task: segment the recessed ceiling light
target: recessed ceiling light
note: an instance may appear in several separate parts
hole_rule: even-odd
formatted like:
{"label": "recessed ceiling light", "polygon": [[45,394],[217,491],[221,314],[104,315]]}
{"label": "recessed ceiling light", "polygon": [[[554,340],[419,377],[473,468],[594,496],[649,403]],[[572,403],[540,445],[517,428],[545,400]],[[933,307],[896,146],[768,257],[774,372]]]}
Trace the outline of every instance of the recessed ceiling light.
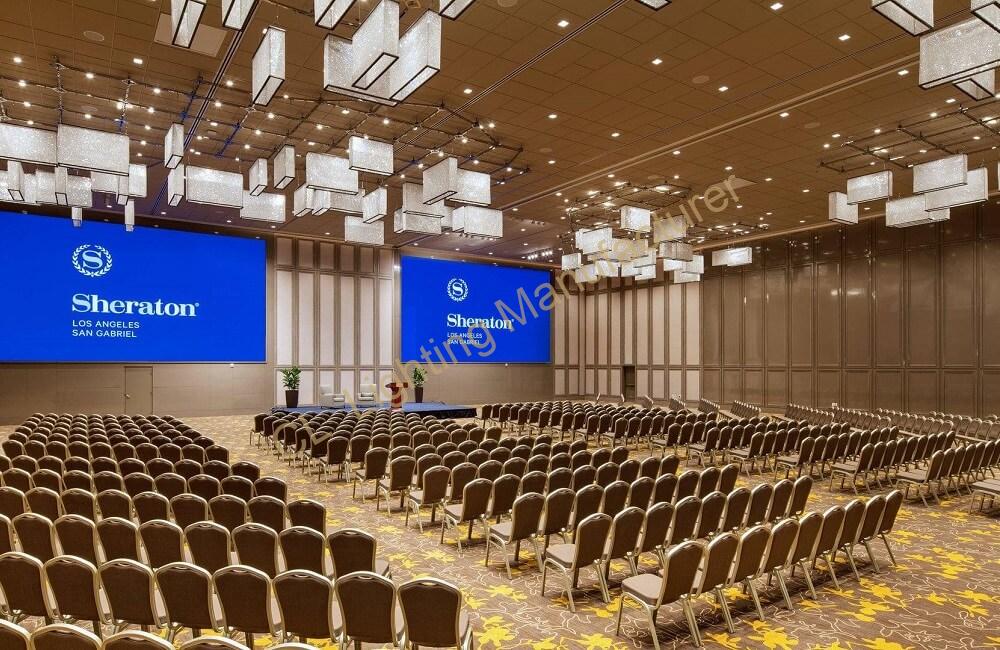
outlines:
{"label": "recessed ceiling light", "polygon": [[654,58],[651,63],[654,65],[661,65],[663,61],[661,58]]}
{"label": "recessed ceiling light", "polygon": [[495,127],[495,123],[491,121],[487,125],[488,128],[493,128]]}
{"label": "recessed ceiling light", "polygon": [[31,107],[31,103],[28,101],[24,101],[23,104],[24,107],[29,108]]}
{"label": "recessed ceiling light", "polygon": [[160,88],[158,87],[154,87],[153,89],[153,93],[158,95],[159,94],[162,92]]}
{"label": "recessed ceiling light", "polygon": [[805,223],[805,220],[799,220],[799,223]]}
{"label": "recessed ceiling light", "polygon": [[34,121],[29,119],[26,123],[29,125],[29,126],[34,124]]}
{"label": "recessed ceiling light", "polygon": [[463,90],[464,95],[465,94],[470,94],[473,92],[472,88],[468,88],[468,87]]}
{"label": "recessed ceiling light", "polygon": [[85,119],[89,119],[88,120],[92,118],[92,115],[89,113],[85,113],[84,115]]}
{"label": "recessed ceiling light", "polygon": [[675,150],[671,153],[676,156],[676,155],[680,155],[681,151],[679,150]]}
{"label": "recessed ceiling light", "polygon": [[782,118],[787,118],[790,114],[787,112],[783,112],[778,115]]}
{"label": "recessed ceiling light", "polygon": [[346,115],[350,113],[350,110],[346,108],[345,108],[341,110],[342,115],[343,114]]}
{"label": "recessed ceiling light", "polygon": [[810,189],[806,188],[801,191],[804,193],[809,193],[810,191]]}
{"label": "recessed ceiling light", "polygon": [[774,2],[774,3],[770,5],[770,9],[774,11],[777,11],[784,7],[783,3],[779,2]]}
{"label": "recessed ceiling light", "polygon": [[729,90],[729,87],[724,85],[718,88],[719,92],[725,92]]}
{"label": "recessed ceiling light", "polygon": [[233,85],[233,81],[231,80],[226,80],[225,85],[228,87],[232,87]]}
{"label": "recessed ceiling light", "polygon": [[549,119],[555,119],[559,116],[558,115],[554,113],[550,113],[548,116]]}
{"label": "recessed ceiling light", "polygon": [[567,20],[563,19],[556,24],[561,28],[565,28],[566,27],[570,24]]}
{"label": "recessed ceiling light", "polygon": [[907,69],[900,69],[897,74],[900,76],[905,76],[909,74],[909,70]]}
{"label": "recessed ceiling light", "polygon": [[838,133],[834,133],[831,137],[835,139],[837,139],[841,137],[842,136]]}
{"label": "recessed ceiling light", "polygon": [[829,149],[831,145],[828,143],[824,143],[822,148]]}
{"label": "recessed ceiling light", "polygon": [[617,138],[620,136],[620,132],[612,132],[610,137]]}
{"label": "recessed ceiling light", "polygon": [[19,80],[18,82],[18,86],[23,87],[25,87],[27,84],[28,83],[24,80]]}
{"label": "recessed ceiling light", "polygon": [[268,112],[267,117],[269,119],[273,119],[275,118],[275,114],[272,112]]}
{"label": "recessed ceiling light", "polygon": [[936,112],[932,112],[928,115],[932,118],[936,118],[938,115],[938,113]]}
{"label": "recessed ceiling light", "polygon": [[845,33],[837,37],[842,42],[844,42],[850,40],[851,36],[850,35]]}
{"label": "recessed ceiling light", "polygon": [[142,66],[144,62],[142,58],[136,57],[134,58],[133,59],[133,64]]}
{"label": "recessed ceiling light", "polygon": [[549,159],[548,164],[552,165],[556,163],[556,161],[554,160],[550,160]]}
{"label": "recessed ceiling light", "polygon": [[90,72],[86,72],[85,75],[87,79],[93,79],[94,77],[94,73]]}
{"label": "recessed ceiling light", "polygon": [[323,130],[324,126],[322,124],[318,124],[318,122],[315,126],[316,129],[319,130]]}
{"label": "recessed ceiling light", "polygon": [[948,98],[946,101],[947,104],[950,104],[955,103],[956,100],[953,98]]}
{"label": "recessed ceiling light", "polygon": [[261,133],[262,133],[260,129],[255,129],[254,133],[256,134],[254,135],[261,135]]}
{"label": "recessed ceiling light", "polygon": [[222,106],[222,102],[218,100],[215,100],[214,105],[217,108],[221,108]]}
{"label": "recessed ceiling light", "polygon": [[731,166],[727,166],[723,169],[725,169],[725,171],[732,171],[733,167]]}
{"label": "recessed ceiling light", "polygon": [[880,128],[877,128],[873,130],[874,134],[879,134],[882,132]]}
{"label": "recessed ceiling light", "polygon": [[679,174],[675,174],[673,178],[676,180],[680,179],[680,175]]}
{"label": "recessed ceiling light", "polygon": [[[218,126],[218,122],[214,121],[211,121],[210,124],[212,127],[216,127]],[[199,137],[200,140],[201,138],[201,136],[197,136]]]}
{"label": "recessed ceiling light", "polygon": [[150,106],[146,108],[148,113],[153,113],[155,112],[155,108],[153,106]]}
{"label": "recessed ceiling light", "polygon": [[23,61],[22,57],[18,56],[14,56],[13,58],[13,62],[16,64],[21,64]]}

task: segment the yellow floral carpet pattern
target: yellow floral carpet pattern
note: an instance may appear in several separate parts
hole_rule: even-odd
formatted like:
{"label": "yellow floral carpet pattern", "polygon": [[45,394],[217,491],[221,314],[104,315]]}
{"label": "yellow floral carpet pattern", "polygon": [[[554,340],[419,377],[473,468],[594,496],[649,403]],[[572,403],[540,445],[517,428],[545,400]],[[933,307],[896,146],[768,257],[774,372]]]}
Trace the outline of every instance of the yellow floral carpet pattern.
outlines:
{"label": "yellow floral carpet pattern", "polygon": [[[861,546],[854,553],[862,579],[858,583],[841,555],[837,570],[841,588],[837,591],[825,571],[813,573],[819,597],[816,601],[803,597],[808,593],[800,574],[788,583],[795,609],[786,610],[777,587],[770,589],[760,580],[765,622],[757,620],[751,600],[737,588],[727,590],[737,632],[730,635],[715,604],[706,597],[694,603],[706,648],[787,650],[888,650],[1000,648],[1000,517],[968,511],[969,496],[945,498],[942,505],[925,508],[918,502],[905,502],[890,540],[899,566],[893,567],[881,542],[872,545],[882,573],[875,573]],[[583,570],[580,579],[581,590],[574,593],[577,611],[571,614],[558,575],[549,575],[545,595],[540,594],[541,576],[529,544],[524,547],[512,581],[507,578],[501,553],[491,552],[491,566],[484,566],[485,548],[481,527],[475,530],[473,541],[460,556],[452,529],[441,545],[439,524],[429,525],[424,513],[424,533],[420,533],[412,516],[407,528],[402,512],[376,512],[374,500],[352,501],[350,482],[321,483],[266,451],[249,445],[250,416],[184,418],[186,422],[230,449],[232,461],[244,459],[260,464],[263,475],[273,475],[289,482],[289,499],[308,497],[327,505],[329,529],[357,527],[374,534],[379,542],[379,556],[390,561],[396,583],[417,576],[433,575],[461,586],[475,631],[477,649],[600,650],[652,647],[645,615],[633,606],[626,606],[621,636],[614,635],[621,581],[628,573],[625,563],[615,563],[611,578],[612,603],[602,603],[593,571]],[[661,646],[692,647],[688,630],[679,606],[664,606],[657,619]],[[853,498],[853,492],[829,493],[829,481],[815,484],[807,509],[820,511]],[[259,637],[257,647],[267,647],[271,640]],[[315,647],[330,648],[334,646],[317,642]],[[762,481],[756,473],[751,483]]]}

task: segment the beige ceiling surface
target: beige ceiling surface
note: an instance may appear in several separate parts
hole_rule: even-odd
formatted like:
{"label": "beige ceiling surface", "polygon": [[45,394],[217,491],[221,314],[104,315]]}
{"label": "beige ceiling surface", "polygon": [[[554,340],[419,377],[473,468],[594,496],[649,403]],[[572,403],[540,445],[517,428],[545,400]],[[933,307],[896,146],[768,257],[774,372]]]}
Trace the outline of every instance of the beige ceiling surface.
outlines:
{"label": "beige ceiling surface", "polygon": [[[610,221],[621,204],[630,202],[669,211],[681,200],[697,201],[707,187],[733,175],[749,182],[724,212],[707,214],[696,234],[712,239],[797,228],[826,221],[826,192],[843,189],[847,177],[887,168],[901,172],[896,191],[909,188],[907,165],[954,152],[968,152],[973,166],[997,160],[999,107],[993,99],[974,103],[951,86],[927,91],[917,86],[917,41],[870,9],[870,0],[786,0],[780,10],[771,10],[772,0],[678,0],[656,12],[633,0],[478,0],[456,21],[445,21],[441,72],[398,108],[364,103],[322,90],[322,43],[327,31],[312,24],[312,0],[259,0],[244,32],[222,29],[220,0],[210,0],[192,51],[158,42],[169,29],[169,0],[7,0],[0,4],[0,87],[4,120],[52,129],[60,122],[129,133],[134,161],[149,164],[149,196],[137,204],[139,214],[229,228],[270,229],[268,224],[241,222],[236,211],[188,203],[166,206],[162,146],[165,129],[180,120],[189,136],[187,163],[236,171],[290,143],[299,151],[343,152],[351,132],[396,142],[396,171],[389,186],[420,177],[420,164],[437,160],[434,150],[461,157],[463,167],[492,173],[494,206],[505,210],[505,237],[496,242],[449,234],[438,237],[387,233],[387,242],[511,258],[547,251],[557,254],[573,224]],[[250,60],[268,24],[287,29],[287,81],[268,107],[250,106]],[[289,219],[280,231],[336,239],[342,237],[342,217],[331,213]],[[937,0],[938,27],[968,16],[968,0]],[[375,0],[361,0],[337,33],[349,37]],[[430,4],[429,0],[401,1],[404,29]],[[362,175],[367,188],[381,179]]]}

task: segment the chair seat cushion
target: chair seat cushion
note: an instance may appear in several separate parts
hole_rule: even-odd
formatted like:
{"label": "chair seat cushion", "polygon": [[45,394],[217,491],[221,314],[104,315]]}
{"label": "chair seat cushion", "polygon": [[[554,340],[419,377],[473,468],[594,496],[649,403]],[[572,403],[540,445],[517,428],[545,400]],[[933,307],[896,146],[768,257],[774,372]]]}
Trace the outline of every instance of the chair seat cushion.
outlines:
{"label": "chair seat cushion", "polygon": [[922,482],[926,480],[927,476],[927,470],[912,470],[910,471],[902,472],[897,475],[897,479],[901,479],[916,482]]}
{"label": "chair seat cushion", "polygon": [[446,515],[454,519],[459,520],[461,519],[463,509],[463,505],[460,503],[455,504],[450,504],[445,506],[445,511]]}
{"label": "chair seat cushion", "polygon": [[545,557],[564,567],[572,567],[576,550],[575,544],[568,543],[560,544],[550,545],[545,553]]}
{"label": "chair seat cushion", "polygon": [[492,525],[490,528],[491,535],[498,538],[503,541],[506,542],[510,541],[512,530],[512,521],[505,521],[500,523]]}
{"label": "chair seat cushion", "polygon": [[787,456],[782,456],[778,457],[777,462],[780,464],[795,466],[798,464],[799,459],[799,455],[789,455]]}
{"label": "chair seat cushion", "polygon": [[832,469],[836,471],[840,471],[849,473],[853,473],[857,471],[858,467],[858,462],[850,462],[838,463],[834,464]]}
{"label": "chair seat cushion", "polygon": [[623,592],[634,596],[643,602],[651,605],[656,603],[662,588],[663,579],[653,572],[625,578],[621,585]]}

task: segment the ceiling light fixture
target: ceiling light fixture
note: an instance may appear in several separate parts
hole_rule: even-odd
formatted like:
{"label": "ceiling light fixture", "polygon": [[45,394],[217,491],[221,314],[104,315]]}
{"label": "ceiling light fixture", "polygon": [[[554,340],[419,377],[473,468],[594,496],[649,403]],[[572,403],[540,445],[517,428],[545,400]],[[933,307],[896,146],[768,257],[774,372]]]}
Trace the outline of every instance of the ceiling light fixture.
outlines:
{"label": "ceiling light fixture", "polygon": [[612,138],[617,138],[621,135],[620,132],[612,132],[611,135]]}
{"label": "ceiling light fixture", "polygon": [[654,65],[661,65],[664,61],[660,58],[655,58],[650,62]]}
{"label": "ceiling light fixture", "polygon": [[727,92],[729,89],[729,87],[724,85],[718,88],[719,92]]}
{"label": "ceiling light fixture", "polygon": [[774,11],[777,11],[783,8],[783,3],[779,2],[774,2],[774,3],[770,5],[770,9]]}
{"label": "ceiling light fixture", "polygon": [[840,35],[838,38],[839,41],[844,42],[845,42],[851,39],[850,35],[845,33],[845,34]]}
{"label": "ceiling light fixture", "polygon": [[144,63],[143,59],[138,57],[134,57],[136,58],[133,58],[133,63],[140,66]]}
{"label": "ceiling light fixture", "polygon": [[567,20],[563,19],[557,23],[558,27],[563,28],[567,27],[570,23]]}
{"label": "ceiling light fixture", "polygon": [[782,118],[785,118],[789,117],[790,114],[787,112],[783,112],[778,115]]}
{"label": "ceiling light fixture", "polygon": [[16,64],[21,64],[23,61],[22,57],[18,56],[14,56],[13,58],[13,62]]}

